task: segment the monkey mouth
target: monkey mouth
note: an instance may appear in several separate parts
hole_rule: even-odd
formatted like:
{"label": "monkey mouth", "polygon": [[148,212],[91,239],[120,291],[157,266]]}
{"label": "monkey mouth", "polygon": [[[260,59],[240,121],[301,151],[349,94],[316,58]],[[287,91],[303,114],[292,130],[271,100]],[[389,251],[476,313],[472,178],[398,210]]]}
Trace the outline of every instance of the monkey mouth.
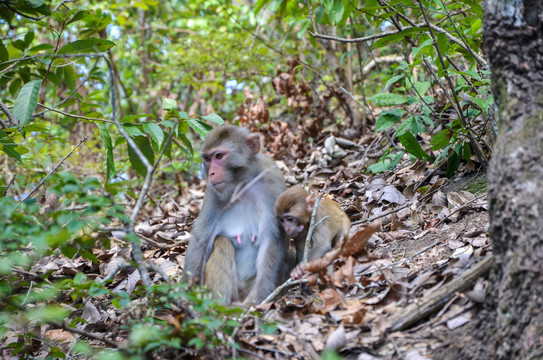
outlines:
{"label": "monkey mouth", "polygon": [[223,181],[214,183],[211,184],[214,189],[219,190],[223,190],[226,185],[225,181]]}

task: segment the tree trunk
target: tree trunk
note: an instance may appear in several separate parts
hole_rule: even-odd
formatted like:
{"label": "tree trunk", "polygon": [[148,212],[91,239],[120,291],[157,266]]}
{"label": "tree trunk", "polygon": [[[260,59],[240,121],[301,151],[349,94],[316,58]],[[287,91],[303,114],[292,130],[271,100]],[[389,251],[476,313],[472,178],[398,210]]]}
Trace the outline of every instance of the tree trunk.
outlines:
{"label": "tree trunk", "polygon": [[543,6],[540,0],[485,0],[485,13],[483,29],[486,49],[491,70],[492,89],[499,111],[499,134],[488,173],[490,231],[495,259],[490,276],[487,300],[475,323],[475,332],[470,346],[464,347],[461,359],[543,359],[543,216],[543,98]]}

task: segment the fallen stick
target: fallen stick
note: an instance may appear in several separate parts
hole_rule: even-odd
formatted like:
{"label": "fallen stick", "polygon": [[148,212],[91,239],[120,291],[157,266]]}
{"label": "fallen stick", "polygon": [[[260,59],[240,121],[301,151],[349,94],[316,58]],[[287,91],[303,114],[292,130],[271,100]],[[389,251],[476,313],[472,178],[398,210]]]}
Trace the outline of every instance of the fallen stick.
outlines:
{"label": "fallen stick", "polygon": [[398,313],[392,316],[389,320],[391,324],[389,331],[393,331],[402,330],[406,328],[429,315],[443,306],[449,297],[456,292],[462,290],[472,283],[489,270],[493,261],[493,255],[490,254],[459,276],[430,294],[421,301],[411,304]]}

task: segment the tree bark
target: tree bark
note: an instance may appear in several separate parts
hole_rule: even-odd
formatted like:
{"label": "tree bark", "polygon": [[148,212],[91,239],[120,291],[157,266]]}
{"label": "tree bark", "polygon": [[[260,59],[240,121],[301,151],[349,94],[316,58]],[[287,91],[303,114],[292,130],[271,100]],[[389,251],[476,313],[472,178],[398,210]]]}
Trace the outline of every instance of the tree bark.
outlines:
{"label": "tree bark", "polygon": [[[457,345],[461,353],[455,358],[470,359],[543,359],[543,133],[543,6],[540,0],[485,0],[485,9],[483,29],[486,49],[491,70],[492,89],[499,112],[499,134],[490,165],[488,175],[490,231],[495,258],[489,281],[490,286],[486,302],[475,323],[475,331],[469,344]],[[452,359],[455,355],[451,353],[443,358]]]}

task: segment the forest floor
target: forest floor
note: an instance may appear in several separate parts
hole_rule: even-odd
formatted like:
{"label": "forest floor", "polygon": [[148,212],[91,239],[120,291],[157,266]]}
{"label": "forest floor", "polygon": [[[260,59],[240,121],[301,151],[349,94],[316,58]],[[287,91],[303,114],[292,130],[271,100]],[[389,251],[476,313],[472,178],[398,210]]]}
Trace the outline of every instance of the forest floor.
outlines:
{"label": "forest floor", "polygon": [[[226,350],[220,357],[279,358],[315,359],[326,349],[335,349],[343,358],[372,359],[429,359],[451,347],[452,332],[462,333],[469,325],[484,300],[486,284],[484,278],[488,269],[491,250],[488,233],[489,223],[487,210],[486,175],[474,163],[462,164],[453,179],[446,179],[443,171],[435,170],[431,164],[407,160],[392,172],[371,176],[359,170],[367,160],[368,147],[353,144],[329,135],[314,144],[304,157],[293,160],[289,164],[278,162],[289,184],[302,184],[339,202],[351,219],[351,240],[361,242],[360,251],[336,260],[334,274],[321,274],[311,294],[303,293],[298,285],[272,303],[257,307],[263,318],[277,322],[278,331],[273,334],[264,334],[259,328],[259,320],[247,313],[235,339],[243,350]],[[181,276],[189,228],[203,199],[204,181],[195,181],[175,202],[162,204],[152,210],[152,216],[138,226],[139,232],[148,234],[157,245],[166,246],[167,250],[149,244],[145,258],[167,262],[168,275]],[[375,233],[361,231],[370,223],[377,224]]]}

